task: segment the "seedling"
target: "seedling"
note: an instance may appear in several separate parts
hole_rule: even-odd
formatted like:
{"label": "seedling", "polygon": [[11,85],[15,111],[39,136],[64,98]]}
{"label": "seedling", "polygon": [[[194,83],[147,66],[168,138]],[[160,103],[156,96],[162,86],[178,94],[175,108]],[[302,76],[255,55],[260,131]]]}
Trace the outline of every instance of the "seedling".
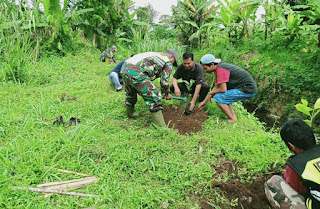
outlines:
{"label": "seedling", "polygon": [[[192,111],[193,110],[190,110],[191,103],[189,101],[186,106],[185,111],[182,113],[185,115],[190,115]],[[188,91],[189,92],[191,91],[191,87],[193,83],[191,82],[189,82],[185,80],[182,81],[186,84]],[[188,98],[190,97],[190,92],[189,94],[188,92],[187,97]],[[188,99],[189,100],[191,99]]]}

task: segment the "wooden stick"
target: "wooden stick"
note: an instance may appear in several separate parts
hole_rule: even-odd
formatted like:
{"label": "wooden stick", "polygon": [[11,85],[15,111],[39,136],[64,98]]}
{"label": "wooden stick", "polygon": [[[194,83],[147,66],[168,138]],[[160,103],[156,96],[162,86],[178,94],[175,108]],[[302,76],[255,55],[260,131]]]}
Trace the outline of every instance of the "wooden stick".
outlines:
{"label": "wooden stick", "polygon": [[55,169],[63,173],[70,173],[82,176],[88,176],[86,177],[90,176],[88,174],[80,173],[72,171],[61,169],[56,168],[52,167],[44,166],[44,168],[50,169],[51,168]]}
{"label": "wooden stick", "polygon": [[62,194],[77,196],[88,197],[101,197],[98,195],[86,194],[82,193],[70,192],[59,191],[50,189],[46,189],[27,187],[22,187],[14,186],[11,188],[23,190],[27,190],[35,192],[53,193]]}

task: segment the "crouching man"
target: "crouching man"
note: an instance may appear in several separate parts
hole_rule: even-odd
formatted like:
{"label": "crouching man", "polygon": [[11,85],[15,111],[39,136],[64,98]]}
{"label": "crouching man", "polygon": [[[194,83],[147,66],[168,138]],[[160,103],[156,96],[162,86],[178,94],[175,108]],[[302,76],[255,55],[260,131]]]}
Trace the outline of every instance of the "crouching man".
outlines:
{"label": "crouching man", "polygon": [[320,209],[320,145],[317,145],[317,140],[309,126],[301,119],[291,119],[284,124],[280,132],[281,137],[288,149],[294,153],[287,161],[285,170],[282,177],[277,175],[272,176],[272,178],[267,181],[265,185],[265,192],[268,199],[273,208],[288,209]]}

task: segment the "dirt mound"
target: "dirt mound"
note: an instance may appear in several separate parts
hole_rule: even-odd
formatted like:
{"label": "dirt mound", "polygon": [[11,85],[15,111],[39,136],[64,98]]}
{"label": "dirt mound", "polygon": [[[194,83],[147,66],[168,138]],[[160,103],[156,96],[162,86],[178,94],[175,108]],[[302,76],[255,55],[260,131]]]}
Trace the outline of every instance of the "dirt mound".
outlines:
{"label": "dirt mound", "polygon": [[204,110],[197,108],[194,109],[190,115],[184,115],[184,107],[170,105],[164,107],[163,112],[164,118],[167,125],[168,123],[170,128],[173,128],[178,130],[180,134],[184,134],[192,132],[197,133],[195,132],[200,132],[202,129],[202,123],[206,120],[208,119],[208,115],[206,114]]}
{"label": "dirt mound", "polygon": [[[266,209],[270,208],[269,203],[265,195],[264,184],[272,175],[269,175],[258,177],[250,184],[247,183],[243,184],[238,180],[233,179],[229,180],[225,183],[215,182],[213,184],[214,187],[219,187],[222,192],[224,197],[230,201],[238,199],[238,205],[232,208],[241,209],[241,208],[252,209]],[[208,208],[207,206],[203,208]],[[223,206],[220,207],[224,208]]]}
{"label": "dirt mound", "polygon": [[[252,183],[241,183],[239,179],[237,167],[241,166],[236,163],[238,162],[234,160],[232,161],[224,161],[217,165],[210,166],[217,172],[215,175],[222,175],[227,173],[229,176],[234,176],[226,182],[213,182],[212,185],[215,188],[219,188],[222,193],[222,196],[227,199],[231,202],[237,199],[237,206],[232,206],[234,207],[223,205],[219,203],[219,207],[226,209],[226,208],[239,209],[245,208],[246,209],[268,209],[271,207],[265,195],[264,186],[265,182],[273,175],[280,173],[278,171],[274,171],[267,174],[263,174],[252,181]],[[207,201],[208,197],[203,197],[201,204],[201,208],[205,209],[214,208]]]}

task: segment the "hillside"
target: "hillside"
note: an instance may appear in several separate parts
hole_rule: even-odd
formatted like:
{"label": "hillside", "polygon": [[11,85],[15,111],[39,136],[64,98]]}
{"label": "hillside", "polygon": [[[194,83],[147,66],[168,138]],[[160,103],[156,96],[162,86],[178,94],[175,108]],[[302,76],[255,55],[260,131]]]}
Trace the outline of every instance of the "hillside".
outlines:
{"label": "hillside", "polygon": [[[248,183],[254,183],[256,178],[270,175],[269,171],[278,171],[289,154],[277,133],[267,132],[262,124],[239,103],[234,108],[240,120],[234,124],[228,124],[216,105],[211,103],[206,110],[209,117],[202,125],[202,131],[195,133],[178,134],[174,129],[159,128],[150,124],[150,112],[140,97],[136,107],[140,116],[135,120],[127,119],[124,106],[125,91],[115,92],[107,76],[114,66],[99,62],[100,51],[87,50],[81,54],[46,58],[28,67],[28,73],[31,79],[27,84],[19,84],[1,83],[0,101],[0,158],[0,208],[85,208],[89,207],[102,208],[202,208],[218,205],[222,208],[240,207],[247,200],[233,198],[222,193],[228,189],[224,184],[237,182],[247,188]],[[48,182],[69,180],[81,177],[74,174],[66,174],[58,171],[54,168],[63,169],[87,174],[98,177],[100,181],[76,192],[99,195],[100,198],[81,197],[57,194],[46,198],[40,193],[14,189],[13,186],[32,187]],[[57,116],[63,116],[64,121],[68,123],[71,117],[79,118],[79,123],[68,125],[52,125]],[[165,107],[177,107],[180,103],[176,101],[164,101]],[[266,203],[262,202],[260,208],[267,207]],[[248,200],[246,204],[252,204]]]}

